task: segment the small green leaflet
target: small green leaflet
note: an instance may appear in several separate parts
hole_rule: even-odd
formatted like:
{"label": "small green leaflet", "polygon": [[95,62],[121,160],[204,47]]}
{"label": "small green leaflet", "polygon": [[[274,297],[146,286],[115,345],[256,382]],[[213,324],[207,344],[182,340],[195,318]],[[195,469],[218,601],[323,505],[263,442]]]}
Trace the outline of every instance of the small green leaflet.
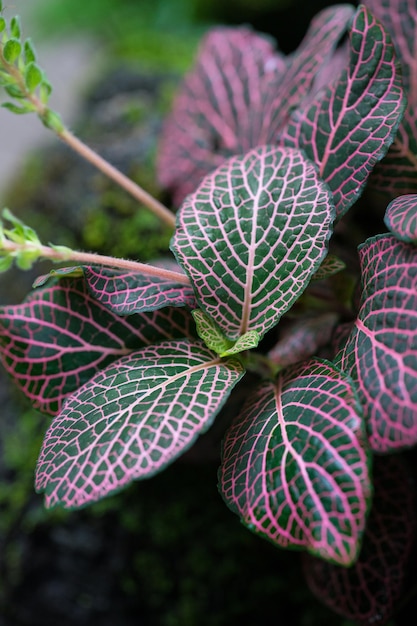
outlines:
{"label": "small green leaflet", "polygon": [[221,357],[230,356],[257,347],[260,339],[259,335],[256,330],[248,331],[234,342],[226,338],[222,333],[220,329],[211,318],[198,308],[191,312],[197,325],[197,333],[210,349],[214,350]]}

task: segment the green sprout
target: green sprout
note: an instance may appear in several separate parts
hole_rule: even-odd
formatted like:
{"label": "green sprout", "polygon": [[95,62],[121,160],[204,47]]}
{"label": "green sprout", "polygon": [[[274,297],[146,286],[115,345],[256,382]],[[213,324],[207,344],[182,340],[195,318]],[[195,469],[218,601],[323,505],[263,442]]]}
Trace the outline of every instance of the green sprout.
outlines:
{"label": "green sprout", "polygon": [[[69,259],[72,253],[71,249],[64,246],[56,246],[52,244],[48,246],[44,246],[41,242],[36,232],[12,214],[10,210],[5,208],[2,213],[3,220],[0,219],[0,272],[8,270],[14,262],[21,270],[27,270],[31,268],[35,262],[42,258],[48,258],[55,261],[63,261]],[[11,227],[6,228],[3,223],[4,220],[10,223]]]}

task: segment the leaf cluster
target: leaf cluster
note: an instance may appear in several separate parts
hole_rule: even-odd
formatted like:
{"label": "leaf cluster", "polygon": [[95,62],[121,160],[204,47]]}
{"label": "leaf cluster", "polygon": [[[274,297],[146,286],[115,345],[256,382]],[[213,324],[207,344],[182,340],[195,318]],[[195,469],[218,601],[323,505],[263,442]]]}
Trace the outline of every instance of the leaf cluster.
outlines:
{"label": "leaf cluster", "polygon": [[[223,439],[218,489],[227,505],[251,531],[280,547],[304,551],[310,585],[334,609],[365,624],[377,618],[385,624],[400,593],[415,526],[415,512],[401,457],[392,454],[417,445],[417,248],[417,197],[409,174],[415,130],[410,123],[417,113],[407,76],[407,37],[398,35],[395,48],[389,30],[397,24],[395,0],[371,0],[364,6],[337,5],[317,15],[297,52],[285,58],[269,38],[246,27],[212,29],[203,40],[193,69],[186,75],[162,132],[157,174],[178,207],[168,266],[177,273],[148,274],[114,261],[114,267],[88,263],[41,279],[23,304],[0,310],[0,343],[4,366],[37,408],[53,416],[37,464],[36,489],[45,493],[47,506],[81,507],[163,470],[208,430],[249,370],[257,374]],[[366,189],[386,190],[400,188],[404,194],[389,201],[384,220],[389,232],[375,233],[359,245],[359,272],[336,252],[335,233]],[[38,244],[35,233],[7,214],[14,228],[3,233],[3,243]],[[375,608],[374,579],[362,580],[369,569],[382,570],[387,589]],[[382,465],[377,457],[389,454],[390,461]]]}
{"label": "leaf cluster", "polygon": [[[8,208],[2,210],[2,216],[3,220],[0,219],[0,272],[8,270],[14,262],[19,269],[26,270],[32,268],[35,263],[42,258],[51,258],[59,261],[68,258],[71,253],[70,249],[64,246],[56,246],[52,244],[48,247],[44,246],[41,242],[36,232],[30,227],[14,216]],[[9,223],[9,227],[5,227],[5,223]]]}
{"label": "leaf cluster", "polygon": [[31,39],[23,37],[19,16],[12,17],[8,25],[4,17],[0,15],[0,85],[11,99],[0,105],[16,114],[37,113],[46,126],[58,132],[63,128],[59,115],[53,111],[47,106],[52,92],[52,87],[45,74],[37,62],[36,50]]}

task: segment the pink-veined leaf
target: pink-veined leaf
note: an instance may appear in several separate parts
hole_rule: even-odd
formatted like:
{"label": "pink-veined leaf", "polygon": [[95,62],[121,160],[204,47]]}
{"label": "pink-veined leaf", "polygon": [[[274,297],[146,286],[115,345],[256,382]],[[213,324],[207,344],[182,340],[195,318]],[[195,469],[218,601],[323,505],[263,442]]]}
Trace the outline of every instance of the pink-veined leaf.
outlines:
{"label": "pink-veined leaf", "polygon": [[171,246],[178,261],[191,280],[200,308],[210,316],[228,339],[235,340],[250,330],[258,332],[260,336],[276,324],[304,290],[312,276],[326,255],[334,214],[331,195],[324,183],[318,178],[315,166],[297,149],[264,146],[239,157],[233,157],[204,179],[197,191],[188,197],[177,214],[177,227]]}
{"label": "pink-veined leaf", "polygon": [[329,343],[332,336],[333,330],[338,318],[336,313],[330,312],[315,317],[298,320],[285,331],[278,342],[268,353],[268,358],[276,365],[282,368],[306,359],[317,353],[317,350]]}
{"label": "pink-veined leaf", "polygon": [[124,317],[120,317],[106,308],[89,294],[83,279],[62,279],[59,283],[51,287],[34,291],[22,304],[1,307],[0,312],[0,350],[3,364],[10,375],[36,408],[46,413],[55,414],[60,410],[65,399],[103,367],[131,351],[161,340],[195,335],[192,315],[184,309],[167,308],[162,310]]}
{"label": "pink-veined leaf", "polygon": [[387,207],[384,219],[385,224],[390,231],[399,239],[406,242],[417,244],[417,194],[407,194],[398,197],[391,201]]}
{"label": "pink-veined leaf", "polygon": [[417,31],[417,5],[415,0],[363,0],[362,4],[366,6],[384,25],[389,32],[395,44],[397,54],[402,66],[402,80],[407,92],[411,95],[413,104],[417,104],[417,77],[415,73],[415,69],[417,64],[417,52],[415,44],[415,40]]}
{"label": "pink-veined leaf", "polygon": [[135,479],[147,478],[163,469],[191,446],[195,439],[209,427],[234,386],[245,372],[237,359],[222,360],[199,341],[176,340],[148,347],[117,360],[95,376],[69,398],[60,415],[55,418],[46,434],[38,462],[36,477],[36,490],[45,492],[47,506],[61,505],[68,508],[75,508],[97,500],[122,488]]}
{"label": "pink-veined leaf", "polygon": [[159,309],[169,306],[195,308],[196,302],[191,286],[177,283],[160,278],[127,271],[111,269],[101,266],[84,266],[84,274],[89,289],[94,298],[119,315],[126,315]]}
{"label": "pink-veined leaf", "polygon": [[265,111],[271,111],[266,119],[267,131],[264,139],[261,135],[258,143],[273,143],[276,139],[279,129],[287,123],[293,111],[298,108],[305,98],[310,97],[310,93],[316,89],[316,82],[325,66],[332,65],[337,46],[348,27],[355,13],[354,7],[348,3],[328,7],[318,13],[312,20],[308,30],[299,47],[290,55],[286,58],[287,68],[278,86],[268,85],[266,90],[267,94],[265,106]]}
{"label": "pink-veined leaf", "polygon": [[295,111],[287,126],[280,136],[280,141],[286,145],[302,148],[318,166],[320,175],[328,184],[333,193],[338,217],[342,216],[356,200],[362,192],[369,175],[377,162],[383,158],[393,141],[405,110],[406,104],[400,73],[396,60],[394,47],[388,33],[366,8],[361,6],[357,12],[350,31],[350,57],[349,66],[336,81],[318,94],[313,101]]}
{"label": "pink-veined leaf", "polygon": [[358,554],[370,497],[369,456],[365,446],[366,440],[360,406],[350,379],[344,375],[330,363],[315,359],[307,363],[284,370],[274,382],[264,382],[256,391],[226,434],[219,477],[221,494],[231,510],[238,514],[248,528],[279,546],[303,549],[332,562],[348,565],[354,561]]}
{"label": "pink-veined leaf", "polygon": [[336,355],[336,361],[357,383],[367,422],[371,447],[379,453],[411,447],[417,443],[417,249],[411,244],[404,243],[390,235],[379,235],[367,240],[359,249],[362,274],[363,289],[358,317],[344,348]]}
{"label": "pink-veined leaf", "polygon": [[75,266],[71,267],[61,267],[56,269],[54,268],[50,270],[48,274],[42,275],[37,277],[32,284],[32,288],[37,288],[55,285],[59,279],[64,278],[81,278],[84,276],[83,267],[81,266]]}
{"label": "pink-veined leaf", "polygon": [[374,494],[372,506],[363,539],[362,548],[357,560],[350,569],[325,562],[309,555],[304,556],[304,570],[309,587],[318,598],[337,613],[361,626],[377,625],[382,626],[388,622],[393,615],[403,590],[404,580],[416,531],[415,488],[410,479],[410,469],[397,454],[383,457],[376,457],[374,461]]}
{"label": "pink-veined leaf", "polygon": [[188,193],[193,192],[204,176],[218,166],[229,156],[244,152],[258,144],[263,123],[262,100],[265,80],[275,83],[279,78],[285,66],[284,60],[275,52],[272,40],[245,27],[233,28],[220,27],[210,31],[202,41],[194,69],[186,76],[174,103],[172,112],[165,122],[158,153],[157,168],[160,184],[172,192],[174,201],[178,206]]}
{"label": "pink-veined leaf", "polygon": [[246,28],[217,28],[210,31],[201,44],[194,69],[186,76],[175,100],[172,112],[165,123],[160,144],[157,165],[159,179],[162,185],[173,193],[174,202],[178,205],[187,195],[195,190],[203,177],[222,163],[227,157],[245,152],[257,146],[275,142],[278,130],[287,120],[291,112],[302,100],[314,84],[316,74],[325,59],[331,55],[354,12],[352,5],[344,4],[325,9],[314,18],[306,35],[297,51],[287,58],[275,51],[273,41]]}
{"label": "pink-veined leaf", "polygon": [[393,143],[384,159],[377,165],[369,180],[372,187],[387,193],[392,197],[399,194],[417,193],[417,48],[415,44],[417,36],[417,6],[414,0],[410,1],[398,0],[362,0],[364,4],[378,17],[387,29],[393,39],[402,70],[402,80],[407,96],[408,103],[403,120]]}
{"label": "pink-veined leaf", "polygon": [[313,280],[322,280],[339,272],[346,268],[346,263],[333,254],[329,254],[324,260],[313,276]]}
{"label": "pink-veined leaf", "polygon": [[369,183],[370,187],[384,194],[390,199],[400,194],[406,194],[417,193],[417,101],[415,107],[408,106],[396,135],[395,139],[388,152],[380,163],[377,164],[369,179]]}

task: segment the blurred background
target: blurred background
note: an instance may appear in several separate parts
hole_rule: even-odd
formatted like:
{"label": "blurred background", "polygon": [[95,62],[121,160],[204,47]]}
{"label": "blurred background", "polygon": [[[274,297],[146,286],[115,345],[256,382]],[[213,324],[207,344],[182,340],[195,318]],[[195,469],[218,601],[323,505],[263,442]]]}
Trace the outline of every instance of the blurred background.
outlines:
{"label": "blurred background", "polygon": [[[299,626],[352,626],[323,607],[306,588],[297,553],[281,551],[252,535],[239,524],[238,518],[228,511],[217,492],[218,442],[203,440],[189,455],[155,478],[130,486],[126,491],[81,511],[45,511],[42,498],[33,492],[34,467],[48,419],[34,413],[0,371],[0,620],[0,626],[235,626],[245,624],[289,623]],[[183,73],[190,67],[201,35],[213,24],[247,24],[276,38],[280,49],[288,54],[298,46],[312,17],[321,9],[336,3],[315,0],[77,0],[10,0],[5,15],[21,15],[24,35],[32,37],[41,63],[54,88],[50,106],[62,114],[64,121],[90,145],[151,192],[160,195],[154,176],[155,147],[160,126]],[[161,254],[170,237],[153,218],[138,212],[136,204],[63,146],[32,116],[17,116],[0,109],[0,201],[37,230],[43,240],[145,260]],[[29,290],[35,274],[10,273],[0,276],[0,304],[19,303]]]}

